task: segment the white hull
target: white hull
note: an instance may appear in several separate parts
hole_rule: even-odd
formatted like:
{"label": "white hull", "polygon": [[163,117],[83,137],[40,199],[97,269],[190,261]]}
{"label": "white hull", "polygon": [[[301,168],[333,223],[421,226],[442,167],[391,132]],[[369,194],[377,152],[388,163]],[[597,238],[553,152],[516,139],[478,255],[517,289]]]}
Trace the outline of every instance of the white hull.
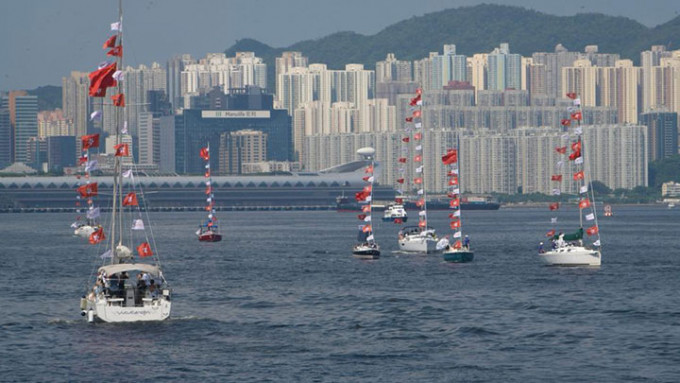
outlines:
{"label": "white hull", "polygon": [[74,235],[83,238],[89,238],[90,235],[95,232],[95,227],[89,225],[85,225],[79,227],[74,230]]}
{"label": "white hull", "polygon": [[544,253],[539,253],[539,255],[543,261],[550,265],[561,266],[601,266],[601,255],[600,251],[596,250],[587,249],[581,246],[566,246],[560,248],[548,251]]}
{"label": "white hull", "polygon": [[409,252],[424,253],[433,253],[438,252],[436,246],[438,241],[435,237],[427,235],[418,234],[414,234],[405,236],[399,239],[399,245],[401,251]]}
{"label": "white hull", "polygon": [[95,301],[90,303],[88,309],[93,311],[94,319],[100,321],[110,323],[120,323],[150,321],[161,321],[169,318],[171,307],[171,302],[167,299],[163,297],[154,300],[148,299],[143,300],[142,306],[135,306],[127,307],[123,305],[123,302],[113,298],[98,297]]}

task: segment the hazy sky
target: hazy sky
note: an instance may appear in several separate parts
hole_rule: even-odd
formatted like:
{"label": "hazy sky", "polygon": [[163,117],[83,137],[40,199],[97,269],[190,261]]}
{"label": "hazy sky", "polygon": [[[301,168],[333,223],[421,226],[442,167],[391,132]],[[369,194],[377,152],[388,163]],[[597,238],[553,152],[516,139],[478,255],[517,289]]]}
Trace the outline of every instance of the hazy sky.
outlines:
{"label": "hazy sky", "polygon": [[[125,63],[130,65],[149,64],[156,61],[164,65],[167,59],[175,54],[190,53],[196,58],[211,52],[219,52],[229,47],[238,39],[250,37],[275,47],[284,47],[301,40],[318,38],[335,32],[348,30],[371,35],[391,24],[410,17],[449,8],[487,3],[521,6],[556,15],[572,15],[579,12],[596,12],[632,18],[648,26],[654,26],[668,21],[679,15],[680,1],[675,0],[439,0],[124,0],[124,43]],[[60,85],[62,76],[68,75],[71,70],[90,71],[106,58],[101,46],[110,33],[109,26],[117,17],[118,0],[0,0],[0,90],[19,89],[31,89],[43,85]]]}

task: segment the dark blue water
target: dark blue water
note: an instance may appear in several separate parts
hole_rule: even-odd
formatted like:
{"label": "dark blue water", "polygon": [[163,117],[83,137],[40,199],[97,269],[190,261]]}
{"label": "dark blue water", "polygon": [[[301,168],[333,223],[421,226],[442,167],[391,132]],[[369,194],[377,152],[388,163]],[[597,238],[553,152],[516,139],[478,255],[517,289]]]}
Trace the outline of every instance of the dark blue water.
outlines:
{"label": "dark blue water", "polygon": [[[680,211],[654,207],[614,207],[615,217],[600,219],[604,263],[599,269],[542,267],[534,249],[548,227],[549,214],[546,209],[504,209],[493,212],[465,212],[464,223],[477,255],[473,263],[461,265],[444,264],[439,256],[395,255],[397,225],[377,223],[376,237],[383,249],[383,257],[376,261],[359,261],[350,255],[358,221],[354,214],[329,212],[225,212],[220,217],[228,230],[222,243],[199,244],[193,232],[203,213],[154,213],[152,217],[166,276],[173,285],[174,299],[171,319],[163,323],[118,325],[85,323],[78,310],[79,299],[97,256],[82,240],[70,237],[69,214],[0,214],[0,381],[200,381],[403,382],[474,381],[533,382],[558,381],[603,382],[680,382]],[[430,223],[442,232],[448,223],[445,212],[430,212]]]}

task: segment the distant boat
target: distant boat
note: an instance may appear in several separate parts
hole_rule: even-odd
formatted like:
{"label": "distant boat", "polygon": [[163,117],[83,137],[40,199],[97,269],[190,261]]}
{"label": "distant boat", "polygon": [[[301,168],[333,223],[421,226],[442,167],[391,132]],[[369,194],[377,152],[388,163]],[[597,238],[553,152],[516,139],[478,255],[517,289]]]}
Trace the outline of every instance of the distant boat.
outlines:
{"label": "distant boat", "polygon": [[373,191],[374,177],[374,156],[375,150],[372,148],[361,148],[357,152],[366,159],[370,161],[368,166],[365,169],[365,175],[362,179],[366,182],[366,186],[359,192],[355,193],[355,198],[362,206],[362,213],[357,216],[362,223],[359,227],[357,242],[353,247],[352,252],[354,256],[365,259],[377,259],[380,255],[380,248],[375,239],[372,218]]}
{"label": "distant boat", "polygon": [[443,257],[445,261],[455,263],[462,263],[471,262],[474,258],[474,253],[470,248],[470,241],[467,235],[463,236],[462,227],[462,220],[460,206],[461,202],[460,181],[458,154],[458,148],[448,150],[446,154],[442,158],[442,162],[450,167],[448,172],[449,180],[447,184],[449,191],[448,195],[450,199],[449,205],[451,213],[449,213],[450,227],[453,231],[452,237],[454,243],[449,243],[448,238],[444,238],[437,243],[437,248],[443,250]]}
{"label": "distant boat", "polygon": [[605,217],[609,217],[613,216],[613,214],[611,205],[605,205],[604,208],[604,215]]}
{"label": "distant boat", "polygon": [[196,232],[199,241],[204,242],[217,242],[222,240],[216,214],[211,172],[210,163],[210,154],[209,143],[205,148],[201,148],[200,153],[200,157],[206,162],[205,167],[205,182],[206,188],[205,193],[207,196],[206,200],[207,204],[204,210],[208,211],[208,215],[207,219],[204,223],[199,224],[199,228]]}
{"label": "distant boat", "polygon": [[675,203],[671,202],[669,203],[668,203],[667,207],[668,209],[672,209],[675,208],[676,204],[675,206]]}
{"label": "distant boat", "polygon": [[391,203],[385,207],[383,216],[382,220],[385,222],[406,223],[408,219],[407,213],[402,204]]}
{"label": "distant boat", "polygon": [[[580,124],[582,116],[580,101],[575,93],[570,93],[566,95],[573,100],[574,107],[570,112],[570,118],[562,120],[562,125],[566,127],[571,126],[572,120],[576,121],[577,126],[570,135],[566,135],[564,139],[575,138],[571,143],[571,153],[568,158],[573,165],[573,178],[578,188],[580,197],[578,204],[579,209],[580,227],[576,232],[570,234],[556,233],[554,226],[546,235],[551,244],[550,248],[545,249],[542,241],[539,246],[539,256],[546,264],[560,266],[597,266],[601,265],[600,239],[595,206],[594,195],[590,179],[590,174],[586,172],[583,153],[585,154],[582,128]],[[562,174],[555,174],[550,178],[554,183],[553,195],[561,195],[560,187],[562,180]],[[597,238],[588,247],[584,242],[584,219],[590,226],[585,231],[589,237]],[[567,151],[567,145],[555,148],[559,154],[565,155]],[[550,211],[557,211],[560,207],[560,201],[550,204]],[[552,217],[551,222],[557,226],[557,217]],[[591,212],[585,214],[586,210]]]}

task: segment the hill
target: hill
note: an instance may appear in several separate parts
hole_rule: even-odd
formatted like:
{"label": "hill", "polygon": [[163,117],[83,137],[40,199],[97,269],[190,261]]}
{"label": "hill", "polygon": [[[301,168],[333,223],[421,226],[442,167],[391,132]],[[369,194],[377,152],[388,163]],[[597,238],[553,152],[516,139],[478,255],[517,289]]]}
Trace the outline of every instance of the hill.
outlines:
{"label": "hill", "polygon": [[313,63],[325,63],[332,69],[342,69],[346,63],[361,63],[371,69],[391,51],[400,60],[411,60],[424,58],[432,51],[441,52],[443,44],[455,44],[458,53],[467,55],[490,52],[502,42],[509,42],[511,52],[529,56],[534,52],[552,52],[559,42],[571,51],[582,51],[586,45],[598,45],[600,52],[615,53],[638,62],[640,52],[658,44],[680,48],[680,17],[653,28],[649,28],[632,19],[592,13],[578,14],[574,16],[555,16],[519,7],[483,4],[445,10],[407,19],[387,27],[375,35],[367,36],[351,32],[339,32],[318,39],[302,41],[285,48],[274,48],[252,39],[241,39],[225,51],[229,56],[238,51],[253,51],[266,62],[270,69],[270,84],[274,83],[274,59],[284,51],[300,51]]}
{"label": "hill", "polygon": [[58,108],[62,108],[62,87],[49,85],[47,86],[43,86],[32,90],[28,90],[27,93],[31,95],[36,95],[38,98],[38,110],[41,111],[48,110],[52,110]]}

